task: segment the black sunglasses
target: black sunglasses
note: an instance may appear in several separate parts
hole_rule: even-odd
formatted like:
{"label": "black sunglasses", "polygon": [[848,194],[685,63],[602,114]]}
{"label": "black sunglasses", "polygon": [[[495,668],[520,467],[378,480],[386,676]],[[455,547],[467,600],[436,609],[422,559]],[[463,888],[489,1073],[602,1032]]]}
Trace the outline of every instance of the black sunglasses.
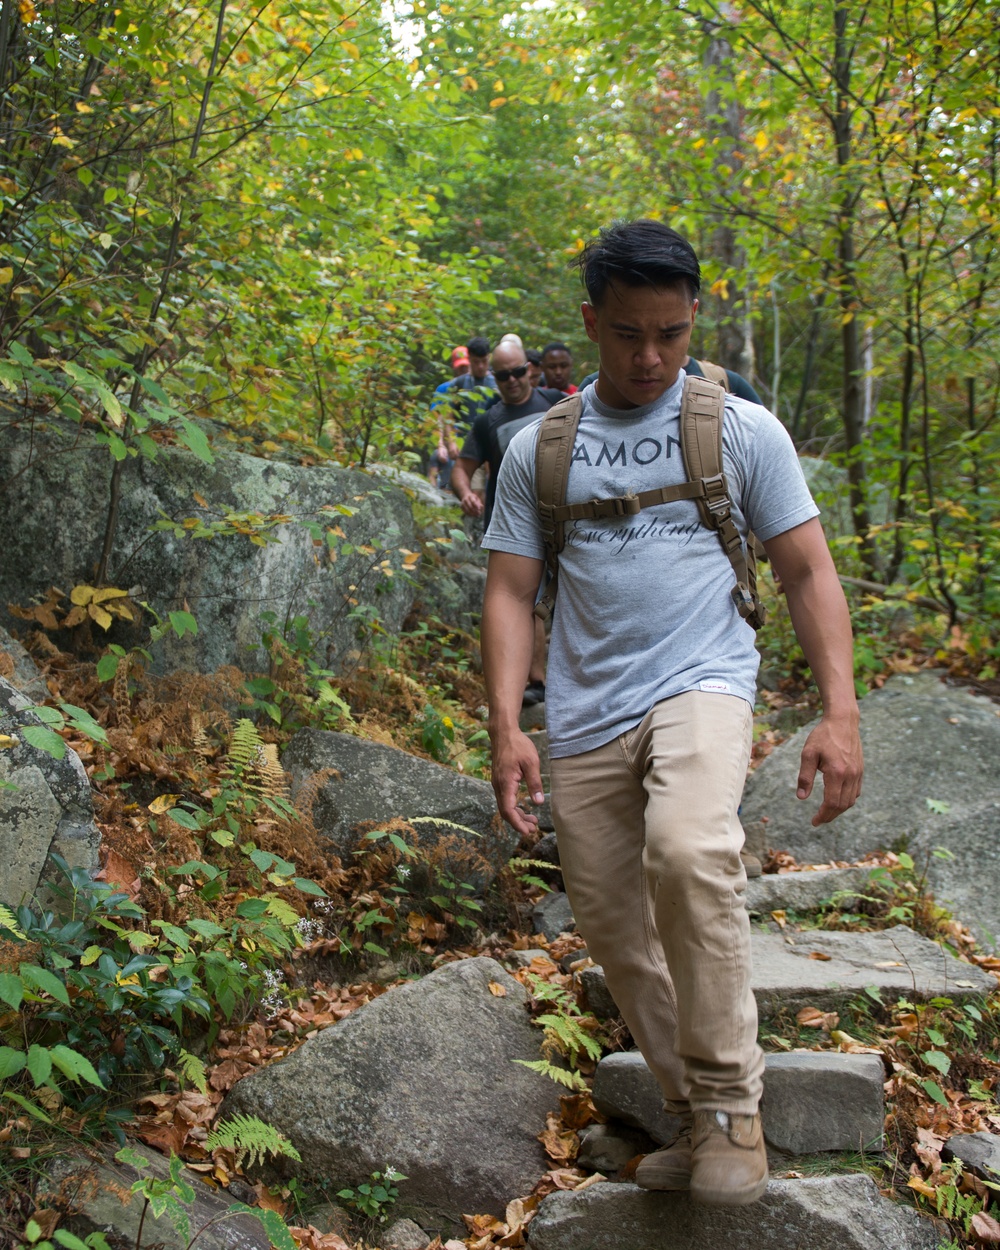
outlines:
{"label": "black sunglasses", "polygon": [[520,379],[524,377],[528,371],[528,365],[526,364],[509,370],[498,370],[494,371],[494,376],[497,382],[506,382],[512,378]]}

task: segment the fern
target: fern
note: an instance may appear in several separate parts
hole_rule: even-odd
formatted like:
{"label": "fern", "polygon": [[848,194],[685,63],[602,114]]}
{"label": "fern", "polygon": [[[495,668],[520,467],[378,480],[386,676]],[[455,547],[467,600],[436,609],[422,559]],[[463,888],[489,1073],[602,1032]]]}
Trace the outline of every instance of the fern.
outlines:
{"label": "fern", "polygon": [[11,932],[15,938],[22,939],[26,936],[20,927],[14,912],[0,903],[0,929],[5,929]]}
{"label": "fern", "polygon": [[245,1165],[252,1167],[264,1162],[266,1155],[282,1156],[301,1162],[301,1156],[291,1142],[273,1126],[255,1116],[238,1115],[221,1124],[206,1138],[205,1147],[210,1151],[219,1148],[232,1150],[238,1167]]}
{"label": "fern", "polygon": [[573,1065],[577,1065],[583,1052],[596,1061],[600,1059],[602,1052],[601,1046],[582,1026],[580,1019],[569,1015],[545,1014],[537,1018],[536,1023],[545,1028],[545,1039],[542,1046],[565,1056]]}
{"label": "fern", "polygon": [[239,718],[231,734],[228,751],[229,760],[235,772],[242,775],[260,767],[266,758],[265,745],[253,723],[248,718]]}
{"label": "fern", "polygon": [[207,1070],[205,1064],[196,1056],[183,1049],[179,1053],[176,1065],[180,1076],[186,1082],[192,1085],[202,1094],[208,1094]]}
{"label": "fern", "polygon": [[529,1061],[521,1059],[516,1059],[512,1061],[550,1079],[559,1084],[573,1091],[583,1091],[587,1089],[586,1083],[582,1077],[577,1071],[559,1067],[544,1059]]}
{"label": "fern", "polygon": [[473,829],[455,822],[439,817],[430,816],[404,817],[405,822],[412,825],[426,824],[453,829],[476,838],[481,838],[482,834]]}

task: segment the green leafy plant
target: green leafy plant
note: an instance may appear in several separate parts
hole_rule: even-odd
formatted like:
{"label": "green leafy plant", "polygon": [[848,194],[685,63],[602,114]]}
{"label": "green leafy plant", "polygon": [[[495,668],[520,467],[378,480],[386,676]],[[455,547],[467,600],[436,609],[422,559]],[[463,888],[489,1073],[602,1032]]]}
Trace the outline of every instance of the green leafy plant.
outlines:
{"label": "green leafy plant", "polygon": [[205,1148],[210,1151],[220,1147],[232,1150],[238,1167],[252,1167],[263,1162],[268,1155],[290,1158],[301,1163],[301,1156],[291,1142],[275,1127],[253,1115],[237,1115],[219,1124],[206,1138]]}
{"label": "green leafy plant", "polygon": [[360,1184],[355,1188],[345,1188],[337,1192],[337,1196],[349,1206],[357,1210],[370,1219],[384,1224],[387,1220],[391,1209],[398,1197],[397,1183],[409,1179],[404,1175],[396,1171],[392,1166],[388,1166],[382,1171],[372,1171],[370,1181]]}
{"label": "green leafy plant", "polygon": [[[512,1061],[548,1077],[568,1089],[582,1091],[588,1087],[578,1068],[584,1058],[594,1061],[599,1060],[604,1050],[598,1038],[599,1026],[596,1018],[581,1011],[574,997],[563,987],[532,974],[528,978],[531,994],[536,1001],[551,1004],[551,1009],[535,1017],[533,1023],[545,1030],[541,1045],[542,1059],[532,1061],[516,1059]],[[558,1057],[563,1063],[554,1062]]]}

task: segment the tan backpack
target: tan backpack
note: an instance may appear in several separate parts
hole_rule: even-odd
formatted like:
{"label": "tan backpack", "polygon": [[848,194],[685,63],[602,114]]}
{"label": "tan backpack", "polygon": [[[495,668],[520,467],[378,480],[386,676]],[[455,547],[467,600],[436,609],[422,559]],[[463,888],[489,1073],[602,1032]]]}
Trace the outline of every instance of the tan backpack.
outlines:
{"label": "tan backpack", "polygon": [[565,523],[572,520],[634,515],[648,507],[685,499],[696,502],[703,524],[714,530],[735,572],[736,582],[731,594],[740,616],[756,630],[763,626],[767,613],[757,594],[756,562],[758,541],[749,533],[745,549],[731,514],[733,508],[723,467],[722,434],[727,382],[725,370],[708,362],[699,362],[706,377],[686,376],[680,414],[681,451],[689,480],[678,485],[569,505],[565,498],[577,430],[582,412],[582,396],[577,393],[555,404],[542,418],[536,453],[536,493],[549,579],[547,587],[534,612],[544,622],[551,618],[558,586],[558,560],[565,543]]}

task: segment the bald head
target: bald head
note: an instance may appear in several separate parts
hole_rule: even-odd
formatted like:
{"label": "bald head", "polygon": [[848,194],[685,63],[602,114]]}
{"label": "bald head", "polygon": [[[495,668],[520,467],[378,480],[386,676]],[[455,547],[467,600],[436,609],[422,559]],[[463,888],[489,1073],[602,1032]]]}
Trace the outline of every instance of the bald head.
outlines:
{"label": "bald head", "polygon": [[501,397],[506,404],[515,406],[525,403],[530,396],[532,387],[527,367],[527,358],[523,347],[508,340],[498,344],[492,355],[491,365]]}

